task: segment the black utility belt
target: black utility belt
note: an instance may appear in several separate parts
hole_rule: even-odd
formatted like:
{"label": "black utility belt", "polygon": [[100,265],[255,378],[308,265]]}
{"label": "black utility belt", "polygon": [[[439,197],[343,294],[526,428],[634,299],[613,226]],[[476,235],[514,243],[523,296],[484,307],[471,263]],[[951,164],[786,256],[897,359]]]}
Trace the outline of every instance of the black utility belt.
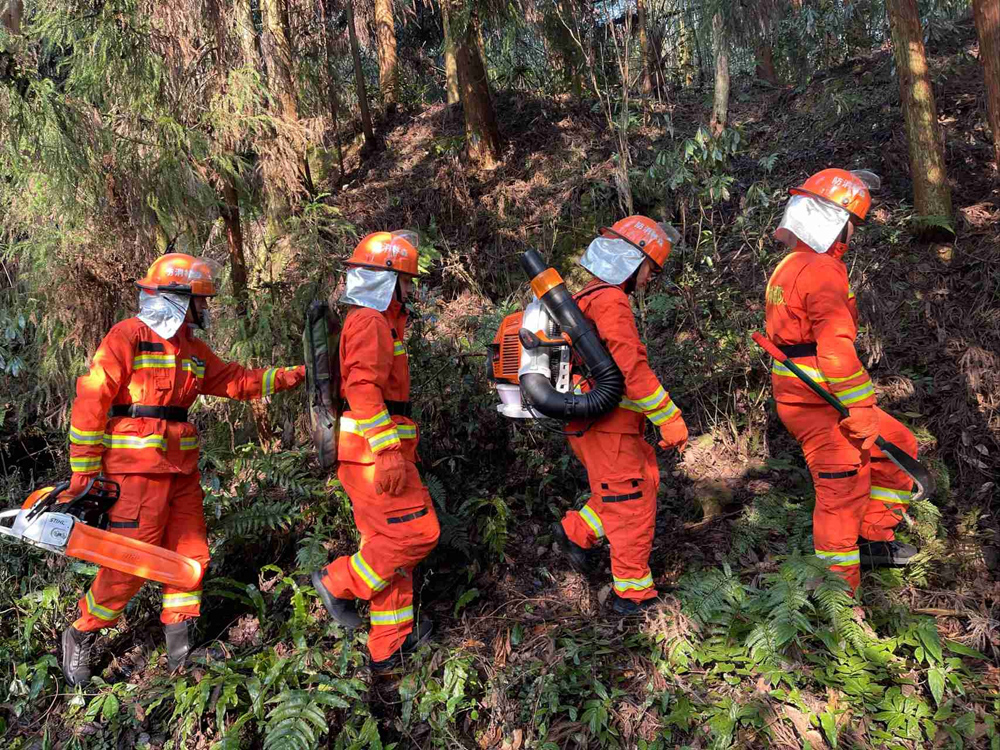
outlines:
{"label": "black utility belt", "polygon": [[806,343],[791,345],[778,346],[779,350],[787,357],[792,359],[804,357],[817,356],[817,345],[814,341],[810,343]]}
{"label": "black utility belt", "polygon": [[109,417],[152,418],[175,422],[188,422],[188,410],[182,407],[170,406],[154,406],[133,404],[129,405],[121,404],[112,406],[109,412]]}

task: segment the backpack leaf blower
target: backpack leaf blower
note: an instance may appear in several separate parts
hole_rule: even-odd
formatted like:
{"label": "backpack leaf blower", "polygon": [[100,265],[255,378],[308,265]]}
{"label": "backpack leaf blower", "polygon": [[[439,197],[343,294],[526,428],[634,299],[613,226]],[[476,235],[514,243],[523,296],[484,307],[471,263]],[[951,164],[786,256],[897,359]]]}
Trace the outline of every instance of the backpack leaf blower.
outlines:
{"label": "backpack leaf blower", "polygon": [[330,470],[336,466],[338,458],[339,420],[341,409],[340,384],[339,341],[341,326],[340,321],[332,314],[327,303],[314,300],[307,311],[303,334],[304,359],[306,367],[306,387],[309,409],[311,435],[321,469]]}
{"label": "backpack leaf blower", "polygon": [[[557,271],[546,265],[537,251],[529,250],[521,256],[521,265],[530,280],[535,299],[523,312],[515,313],[504,319],[491,346],[490,364],[492,377],[502,402],[496,409],[510,418],[535,419],[542,417],[564,421],[593,420],[609,412],[619,404],[624,390],[624,377],[600,339],[595,327],[586,319]],[[585,392],[573,392],[572,369],[581,364],[591,388]]]}
{"label": "backpack leaf blower", "polygon": [[108,512],[119,498],[120,486],[112,480],[99,477],[91,479],[82,493],[66,501],[60,497],[69,486],[68,482],[39,489],[31,493],[21,508],[0,512],[0,536],[57,554],[82,560],[184,590],[194,589],[201,580],[203,571],[200,563],[170,550],[108,531]]}

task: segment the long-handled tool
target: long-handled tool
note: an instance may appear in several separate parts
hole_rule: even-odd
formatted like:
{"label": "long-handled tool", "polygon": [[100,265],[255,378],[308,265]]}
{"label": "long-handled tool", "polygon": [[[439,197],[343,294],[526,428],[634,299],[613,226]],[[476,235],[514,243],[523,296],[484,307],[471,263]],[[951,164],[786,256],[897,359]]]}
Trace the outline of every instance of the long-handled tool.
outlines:
{"label": "long-handled tool", "polygon": [[67,501],[62,494],[70,487],[68,482],[37,490],[31,494],[21,508],[0,512],[0,536],[57,554],[79,559],[184,590],[193,589],[201,579],[203,570],[200,563],[170,550],[107,531],[108,512],[120,495],[119,485],[112,480],[100,477],[91,480],[83,492]]}
{"label": "long-handled tool", "polygon": [[[927,469],[899,447],[879,436],[875,441],[875,445],[902,471],[911,478],[916,486],[911,502],[926,498],[934,493],[934,482]],[[759,332],[753,332],[752,339],[771,356],[786,367],[812,390],[845,417],[849,416],[849,409],[837,399],[835,395],[823,388],[801,369],[772,342]]]}

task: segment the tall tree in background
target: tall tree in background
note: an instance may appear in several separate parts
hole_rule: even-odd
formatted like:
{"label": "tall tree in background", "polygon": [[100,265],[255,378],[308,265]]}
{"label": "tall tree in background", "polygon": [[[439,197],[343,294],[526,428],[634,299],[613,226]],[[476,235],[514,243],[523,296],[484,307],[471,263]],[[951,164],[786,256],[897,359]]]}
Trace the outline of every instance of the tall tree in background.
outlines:
{"label": "tall tree in background", "polygon": [[650,95],[653,91],[653,72],[651,68],[650,55],[650,48],[647,30],[646,0],[636,0],[637,16],[637,21],[639,28],[640,50],[642,69],[642,90],[645,95]]}
{"label": "tall tree in background", "polygon": [[12,34],[19,34],[24,10],[23,4],[23,0],[10,0],[6,8],[0,15],[0,25],[3,25]]}
{"label": "tall tree in background", "polygon": [[992,131],[997,169],[1000,170],[1000,0],[973,0],[972,4],[980,48],[979,59],[983,68],[989,123]]}
{"label": "tall tree in background", "polygon": [[379,83],[383,101],[387,114],[395,111],[398,98],[398,71],[397,48],[392,0],[374,0],[374,12],[379,68]]}
{"label": "tall tree in background", "polygon": [[355,76],[355,82],[365,143],[365,150],[372,150],[376,145],[368,101],[367,91],[362,64],[355,23],[353,0],[345,0],[344,4]]}
{"label": "tall tree in background", "polygon": [[444,38],[444,56],[446,79],[446,94],[448,104],[454,104],[460,101],[459,86],[455,45],[450,18],[449,4],[448,0],[441,0],[440,5]]}
{"label": "tall tree in background", "polygon": [[450,3],[449,10],[451,29],[455,36],[456,61],[460,96],[463,108],[468,154],[472,160],[484,167],[493,167],[500,154],[500,138],[496,115],[491,98],[488,75],[480,50],[480,44],[475,15],[471,7],[471,0],[465,0],[465,8],[460,0],[443,0]]}
{"label": "tall tree in background", "polygon": [[[225,226],[228,252],[230,261],[230,276],[238,313],[242,318],[248,313],[248,271],[245,253],[240,207],[240,198],[236,174],[220,174],[214,182],[221,183],[221,197],[219,212]],[[206,0],[204,7],[206,25],[214,38],[213,60],[215,67],[213,94],[219,94],[228,78],[232,64],[232,55],[229,42],[228,25],[220,0]],[[234,154],[227,162],[234,165],[241,163],[239,157]],[[234,151],[236,144],[227,143],[223,146],[228,151]],[[242,19],[236,14],[237,23]]]}
{"label": "tall tree in background", "polygon": [[315,193],[306,153],[306,144],[299,129],[300,121],[293,61],[288,0],[261,0],[260,8],[264,26],[263,41],[264,62],[267,68],[270,89],[274,92],[283,121],[279,138],[280,144],[296,154],[297,169],[303,186],[310,195]]}
{"label": "tall tree in background", "polygon": [[914,204],[918,213],[925,217],[942,217],[950,221],[952,206],[950,188],[948,184],[937,111],[923,40],[923,35],[916,0],[886,0],[900,91],[900,98],[909,147],[910,165],[914,188]]}
{"label": "tall tree in background", "polygon": [[322,30],[323,52],[327,82],[327,94],[339,169],[338,186],[344,178],[345,170],[341,143],[339,123],[340,115],[340,103],[337,88],[338,80],[334,65],[334,51],[332,23],[332,0],[317,0],[318,12]]}
{"label": "tall tree in background", "polygon": [[716,136],[727,127],[730,86],[729,57],[729,37],[721,10],[714,14],[712,22],[712,31],[715,73],[713,108],[710,123],[711,130]]}

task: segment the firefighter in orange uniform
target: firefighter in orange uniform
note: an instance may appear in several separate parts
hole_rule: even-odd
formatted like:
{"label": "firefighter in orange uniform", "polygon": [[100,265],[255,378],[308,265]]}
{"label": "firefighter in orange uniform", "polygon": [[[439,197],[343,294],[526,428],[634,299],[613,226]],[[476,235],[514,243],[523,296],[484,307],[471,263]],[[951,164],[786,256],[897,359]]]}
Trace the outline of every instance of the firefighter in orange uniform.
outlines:
{"label": "firefighter in orange uniform", "polygon": [[584,316],[595,325],[601,339],[625,377],[625,393],[618,407],[592,424],[570,423],[568,433],[584,432],[569,438],[570,447],[585,466],[592,495],[581,510],[570,512],[552,527],[557,541],[575,569],[584,570],[589,551],[606,536],[610,543],[613,580],[612,610],[622,616],[637,614],[657,597],[648,563],[654,536],[659,473],[655,452],[644,439],[645,419],[651,421],[661,432],[660,448],[683,450],[689,435],[681,413],[650,368],[629,301],[629,294],[644,288],[661,269],[679,235],[674,229],[643,216],[630,216],[601,231],[579,261],[595,278],[574,296]]}
{"label": "firefighter in orange uniform", "polygon": [[347,264],[346,292],[340,301],[350,306],[341,331],[339,347],[342,401],[346,410],[340,418],[338,477],[351,500],[356,525],[361,535],[360,549],[353,555],[340,557],[312,576],[313,584],[332,619],[351,631],[361,625],[355,599],[370,601],[370,629],[368,643],[374,673],[389,672],[403,665],[403,658],[431,634],[432,624],[426,617],[414,622],[412,571],[436,546],[439,535],[438,521],[430,496],[416,469],[418,430],[410,415],[410,374],[404,341],[407,319],[405,303],[418,270],[417,239],[414,232],[376,232],[361,240]]}
{"label": "firefighter in orange uniform", "polygon": [[917,553],[914,547],[894,540],[894,531],[912,495],[913,482],[873,444],[879,434],[915,457],[918,445],[910,430],[876,406],[874,386],[855,349],[858,313],[843,259],[856,225],[864,221],[871,204],[870,189],[877,189],[878,177],[869,172],[825,169],[790,191],[791,197],[775,237],[792,251],[776,266],[766,290],[766,323],[768,337],[807,374],[834,393],[851,411],[842,421],[837,413],[780,363],[773,364],[772,381],[779,417],[801,445],[813,479],[816,497],[813,521],[814,551],[855,590],[860,582],[860,566],[904,566]]}
{"label": "firefighter in orange uniform", "polygon": [[[206,566],[209,560],[198,465],[199,443],[196,427],[188,421],[187,410],[201,394],[244,400],[261,398],[297,386],[305,377],[304,367],[249,370],[221,360],[190,329],[209,327],[208,297],[215,296],[214,262],[173,252],[157,259],[140,282],[140,313],[112,327],[95,354],[88,374],[78,379],[69,432],[72,478],[68,494],[79,494],[93,477],[101,474],[119,483],[122,494],[109,513],[111,531],[180,553]],[[62,635],[62,668],[69,685],[86,683],[91,677],[90,656],[98,630],[112,626],[146,580],[103,567],[79,604],[80,616]],[[188,622],[200,614],[201,584],[192,590],[163,589],[162,614],[170,670],[180,668],[189,653]]]}

